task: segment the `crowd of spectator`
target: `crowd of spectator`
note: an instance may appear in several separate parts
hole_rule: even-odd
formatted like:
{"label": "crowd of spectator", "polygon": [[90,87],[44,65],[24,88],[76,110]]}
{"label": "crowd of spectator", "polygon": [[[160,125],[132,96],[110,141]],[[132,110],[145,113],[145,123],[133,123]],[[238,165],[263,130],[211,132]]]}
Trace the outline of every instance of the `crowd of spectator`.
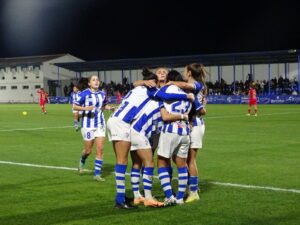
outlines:
{"label": "crowd of spectator", "polygon": [[[250,82],[254,82],[249,79],[248,78],[245,82],[241,81],[236,81],[229,84],[223,79],[219,81],[215,81],[215,83],[207,82],[208,92],[209,95],[248,95],[249,86]],[[270,94],[274,94],[279,95],[284,94],[288,95],[293,94],[297,94],[298,85],[298,81],[296,79],[290,80],[288,78],[284,78],[280,76],[278,79],[276,77],[270,80]],[[256,90],[259,95],[269,95],[269,80],[256,80],[255,83]]]}
{"label": "crowd of spectator", "polygon": [[[207,82],[208,94],[211,95],[248,95],[249,86],[250,82],[254,82],[249,78],[245,81],[236,81],[229,84],[223,79],[219,80],[221,81],[216,80],[213,84],[213,82]],[[284,78],[280,76],[278,79],[276,77],[270,80],[270,94],[282,95],[286,94],[287,95],[293,94],[294,95],[298,94],[298,82],[296,79],[290,80],[288,78]],[[113,81],[107,83],[100,81],[100,88],[106,92],[108,96],[116,96],[118,90],[123,97],[133,88],[133,84],[128,82],[127,78],[125,76],[121,82],[117,83]],[[257,93],[262,96],[269,94],[269,80],[256,80],[255,85]],[[69,96],[70,92],[73,88],[74,84],[72,82],[69,87],[65,86],[64,91],[65,96]]]}

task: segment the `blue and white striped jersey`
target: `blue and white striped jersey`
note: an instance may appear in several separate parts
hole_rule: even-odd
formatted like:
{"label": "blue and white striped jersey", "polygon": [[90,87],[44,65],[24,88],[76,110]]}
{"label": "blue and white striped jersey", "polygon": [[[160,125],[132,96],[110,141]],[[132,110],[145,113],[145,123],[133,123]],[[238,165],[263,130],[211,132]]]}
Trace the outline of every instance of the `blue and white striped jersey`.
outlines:
{"label": "blue and white striped jersey", "polygon": [[[189,113],[192,107],[192,104],[187,100],[182,100],[178,101],[172,101],[174,102],[166,101],[162,104],[168,112],[172,114],[180,114]],[[189,135],[190,132],[189,123],[188,121],[177,121],[173,122],[165,122],[164,124],[163,131],[166,132],[171,133],[175,133],[179,135]],[[183,90],[178,87],[174,85],[169,85],[171,86],[165,86],[160,90],[167,93],[182,94],[186,93]]]}
{"label": "blue and white striped jersey", "polygon": [[128,123],[132,123],[132,121],[138,117],[142,112],[141,111],[152,98],[154,98],[160,100],[173,100],[182,99],[186,101],[187,97],[185,93],[167,93],[161,92],[157,88],[153,88],[149,89],[147,87],[143,86],[138,86],[130,91],[123,99],[122,102],[119,107],[112,115],[112,117],[116,117],[121,118],[124,122]]}
{"label": "blue and white striped jersey", "polygon": [[160,112],[159,102],[154,100],[150,100],[148,104],[143,108],[141,113],[137,119],[133,122],[132,126],[137,132],[141,133],[148,138],[149,138],[153,135],[159,133],[162,127],[163,127],[163,123],[162,118]]}
{"label": "blue and white striped jersey", "polygon": [[104,117],[103,110],[102,108],[105,106],[106,102],[106,93],[102,91],[93,92],[91,89],[86,89],[79,94],[75,102],[73,102],[77,105],[85,107],[86,106],[95,106],[95,108],[91,111],[83,111],[82,115],[81,126],[83,128],[97,128],[105,125],[105,121]]}
{"label": "blue and white striped jersey", "polygon": [[74,93],[76,92],[71,92],[70,96],[69,103],[73,104],[77,98],[80,92]]}
{"label": "blue and white striped jersey", "polygon": [[[200,83],[196,81],[195,80],[194,86],[195,84],[195,89],[193,93],[194,93],[195,97],[194,106],[196,111],[198,111],[202,108],[204,107],[202,103],[203,97],[203,93],[200,91],[202,90],[204,86]],[[193,126],[199,126],[204,124],[203,118],[200,116],[198,115],[197,114],[193,120]]]}
{"label": "blue and white striped jersey", "polygon": [[152,92],[156,92],[156,89],[152,91],[151,89],[150,91],[144,86],[138,86],[130,91],[123,99],[120,105],[116,111],[112,114],[112,117],[117,117],[121,119],[125,122],[127,123],[131,123],[137,116],[140,112],[143,107],[150,101],[150,96],[153,96]]}

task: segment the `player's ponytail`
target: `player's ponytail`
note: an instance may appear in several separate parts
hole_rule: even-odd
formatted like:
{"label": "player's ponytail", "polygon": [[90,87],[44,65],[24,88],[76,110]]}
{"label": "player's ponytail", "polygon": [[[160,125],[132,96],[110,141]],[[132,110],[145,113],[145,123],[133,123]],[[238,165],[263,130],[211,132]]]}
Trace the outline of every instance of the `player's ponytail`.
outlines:
{"label": "player's ponytail", "polygon": [[207,88],[206,84],[205,79],[208,73],[205,68],[203,64],[197,63],[193,63],[186,66],[187,70],[190,71],[193,78],[204,86],[204,95],[208,94],[207,93]]}
{"label": "player's ponytail", "polygon": [[144,67],[142,71],[143,79],[144,80],[155,80],[157,82],[158,80],[157,75],[153,73],[150,69],[145,67],[145,69]]}

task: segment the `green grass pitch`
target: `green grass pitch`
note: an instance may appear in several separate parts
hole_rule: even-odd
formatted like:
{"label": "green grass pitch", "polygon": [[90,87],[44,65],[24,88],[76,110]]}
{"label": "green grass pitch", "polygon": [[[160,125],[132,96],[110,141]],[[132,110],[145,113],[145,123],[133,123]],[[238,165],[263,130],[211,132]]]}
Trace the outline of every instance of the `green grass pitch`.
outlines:
{"label": "green grass pitch", "polygon": [[[174,224],[211,225],[247,225],[251,224],[270,225],[300,225],[300,105],[259,105],[258,117],[246,116],[247,105],[207,105],[208,114],[205,118],[206,130],[203,149],[199,153],[197,157],[201,183],[200,201],[183,205],[163,208],[146,208],[142,205],[136,210],[127,211],[114,209],[115,183],[113,172],[115,162],[111,143],[106,142],[105,147],[103,174],[107,181],[98,183],[92,179],[92,171],[80,177],[76,170],[63,170],[11,164],[5,162],[26,163],[40,165],[76,168],[83,145],[81,134],[72,127],[71,105],[47,105],[48,115],[41,114],[38,105],[26,104],[0,104],[0,225],[26,224],[31,225],[73,224],[162,225]],[[162,201],[164,196],[158,180],[154,179],[153,194]],[[254,188],[223,186],[226,182],[241,185],[253,185]],[[93,170],[94,153],[87,161],[87,168]],[[126,195],[132,196],[131,186],[127,175]],[[23,111],[29,112],[27,116],[22,115]],[[258,187],[269,187],[274,189],[262,189]],[[130,171],[129,165],[126,172]]]}

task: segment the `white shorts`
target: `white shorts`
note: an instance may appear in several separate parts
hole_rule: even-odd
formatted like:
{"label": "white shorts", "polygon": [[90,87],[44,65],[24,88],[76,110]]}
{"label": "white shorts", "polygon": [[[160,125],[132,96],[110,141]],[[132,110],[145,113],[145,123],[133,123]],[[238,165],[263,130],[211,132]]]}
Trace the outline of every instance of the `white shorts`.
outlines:
{"label": "white shorts", "polygon": [[194,126],[192,129],[191,134],[190,132],[191,141],[190,148],[197,149],[202,148],[203,143],[203,139],[205,131],[205,125],[203,124],[204,125]]}
{"label": "white shorts", "polygon": [[172,158],[172,155],[176,155],[181,158],[187,158],[190,144],[190,136],[186,135],[184,136],[173,133],[163,132],[161,132],[159,140],[157,155],[167,158]]}
{"label": "white shorts", "polygon": [[110,117],[107,122],[108,136],[109,141],[125,141],[130,142],[130,127],[131,125],[125,122],[119,118],[117,117]]}
{"label": "white shorts", "polygon": [[105,126],[101,126],[103,127],[93,128],[81,128],[81,133],[83,137],[83,138],[85,141],[89,141],[93,140],[98,137],[105,137]]}
{"label": "white shorts", "polygon": [[151,146],[149,141],[147,137],[141,133],[139,132],[138,132],[132,128],[131,129],[131,135],[130,133],[131,139],[131,146],[130,150],[133,151],[143,149],[151,149]]}

